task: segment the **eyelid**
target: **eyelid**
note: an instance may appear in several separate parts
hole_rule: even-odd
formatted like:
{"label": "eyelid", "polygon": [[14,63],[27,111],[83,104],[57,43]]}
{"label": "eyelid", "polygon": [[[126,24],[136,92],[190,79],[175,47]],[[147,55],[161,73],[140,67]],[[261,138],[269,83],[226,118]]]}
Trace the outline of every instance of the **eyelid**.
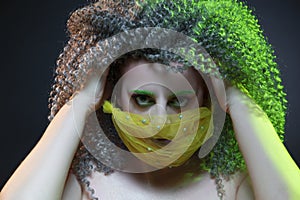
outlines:
{"label": "eyelid", "polygon": [[142,90],[131,90],[130,92],[134,94],[132,95],[145,95],[150,97],[154,97],[155,95],[152,91]]}
{"label": "eyelid", "polygon": [[169,96],[169,98],[180,97],[184,97],[188,95],[192,95],[190,94],[195,95],[196,94],[195,91],[191,90],[184,90],[176,92]]}
{"label": "eyelid", "polygon": [[[171,102],[167,103],[170,105],[176,108],[182,108],[186,106],[190,100],[190,98],[186,96],[176,96],[178,97],[174,97],[170,100],[174,100],[172,99],[176,98],[177,103]],[[179,97],[184,98],[180,100],[179,98],[181,98]],[[181,104],[183,101],[184,105]],[[179,103],[178,104],[178,105],[175,104]],[[182,102],[180,101],[183,100]]]}
{"label": "eyelid", "polygon": [[189,100],[191,99],[187,96],[176,96],[172,97],[168,100],[170,101],[177,100],[177,101],[184,100]]}
{"label": "eyelid", "polygon": [[[143,107],[147,107],[152,105],[155,104],[155,101],[153,97],[147,95],[139,94],[133,94],[132,97],[134,100],[134,101],[138,106]],[[143,104],[144,103],[139,103],[139,102],[138,98],[140,97],[144,97],[145,99],[145,97],[149,100],[148,102]]]}

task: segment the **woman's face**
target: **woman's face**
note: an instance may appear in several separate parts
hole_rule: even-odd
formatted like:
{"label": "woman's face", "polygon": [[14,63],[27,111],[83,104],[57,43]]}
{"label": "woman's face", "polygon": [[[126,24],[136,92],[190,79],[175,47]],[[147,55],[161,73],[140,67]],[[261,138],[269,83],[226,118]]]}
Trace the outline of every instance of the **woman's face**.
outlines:
{"label": "woman's face", "polygon": [[204,82],[199,73],[195,69],[191,67],[181,73],[170,70],[168,71],[165,65],[157,63],[150,63],[144,60],[131,60],[121,67],[121,72],[122,76],[118,83],[119,92],[115,92],[118,106],[124,111],[140,114],[149,114],[153,115],[172,114],[179,113],[183,111],[199,107],[203,105],[204,87],[205,89]]}

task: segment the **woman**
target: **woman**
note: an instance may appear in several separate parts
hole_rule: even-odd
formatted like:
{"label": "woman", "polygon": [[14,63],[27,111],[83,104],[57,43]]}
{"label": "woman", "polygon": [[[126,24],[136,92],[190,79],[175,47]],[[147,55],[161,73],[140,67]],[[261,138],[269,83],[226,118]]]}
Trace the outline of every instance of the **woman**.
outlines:
{"label": "woman", "polygon": [[[50,117],[51,123],[40,141],[10,179],[1,193],[2,199],[86,199],[89,193],[101,199],[172,199],[252,199],[297,199],[299,195],[296,186],[300,179],[299,170],[282,145],[286,100],[272,50],[263,37],[255,19],[243,4],[232,1],[205,1],[201,2],[185,1],[166,3],[161,1],[136,3],[131,1],[116,2],[104,1],[92,4],[74,12],[68,23],[71,39],[58,60],[57,75],[50,100],[51,112]],[[114,44],[100,42],[118,33],[141,27],[159,27],[178,31],[190,37],[203,46],[217,65],[221,75],[226,81],[226,100],[222,94],[222,81],[215,78],[209,78],[222,109],[228,113],[223,131],[217,144],[209,154],[200,161],[196,152],[177,166],[135,175],[117,171],[113,173],[110,167],[103,164],[103,160],[95,159],[93,154],[86,150],[89,146],[79,142],[84,130],[85,121],[96,106],[100,123],[108,136],[119,146],[126,149],[126,139],[120,133],[116,134],[105,114],[98,109],[103,102],[110,99],[113,103],[113,107],[109,106],[111,111],[117,106],[125,110],[141,115],[141,110],[134,110],[136,107],[122,108],[129,104],[113,101],[111,94],[116,84],[125,76],[133,76],[140,80],[144,77],[153,78],[164,72],[165,68],[157,64],[157,62],[176,67],[169,69],[166,80],[178,79],[179,73],[188,81],[197,98],[192,108],[204,106],[210,107],[211,102],[207,95],[206,85],[192,65],[169,52],[145,49],[126,54],[111,64],[109,70],[103,71],[95,99],[94,93],[101,73],[89,70],[94,60],[86,55],[101,56],[110,47],[119,48]],[[157,87],[150,90],[158,95],[137,94],[136,87],[129,88],[131,100],[138,106],[146,104],[153,106],[159,101],[169,102],[162,109],[169,115],[182,113],[173,107],[183,101],[165,97],[173,94],[164,88],[171,88],[172,83],[161,88],[162,82],[155,82]],[[216,69],[198,67],[205,74],[212,74],[208,69]],[[139,69],[143,69],[137,74],[133,74]],[[128,82],[121,85],[128,86]],[[141,75],[146,70],[147,74]],[[133,80],[128,78],[123,81]],[[106,49],[100,49],[105,45]]]}

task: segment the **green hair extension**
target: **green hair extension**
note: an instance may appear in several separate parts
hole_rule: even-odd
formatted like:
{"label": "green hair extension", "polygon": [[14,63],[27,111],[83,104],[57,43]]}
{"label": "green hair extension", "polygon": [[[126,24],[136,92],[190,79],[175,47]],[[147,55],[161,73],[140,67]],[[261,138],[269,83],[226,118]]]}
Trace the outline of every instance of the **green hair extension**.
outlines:
{"label": "green hair extension", "polygon": [[[248,91],[248,95],[262,108],[269,118],[282,141],[284,138],[284,131],[286,107],[287,102],[285,93],[281,81],[280,74],[273,49],[265,37],[256,17],[252,13],[252,12],[244,3],[233,0],[205,0],[201,1],[185,0],[172,2],[170,1],[157,0],[155,1],[144,1],[144,11],[149,19],[156,18],[156,26],[175,30],[183,33],[191,37],[205,48],[218,66],[223,78],[229,81],[243,91]],[[225,126],[218,142],[211,153],[205,159],[205,163],[202,168],[210,169],[211,174],[215,175],[219,173],[226,175],[231,174],[238,170],[245,169],[245,163],[239,150],[237,142],[235,138],[231,121],[229,116],[227,116]]]}

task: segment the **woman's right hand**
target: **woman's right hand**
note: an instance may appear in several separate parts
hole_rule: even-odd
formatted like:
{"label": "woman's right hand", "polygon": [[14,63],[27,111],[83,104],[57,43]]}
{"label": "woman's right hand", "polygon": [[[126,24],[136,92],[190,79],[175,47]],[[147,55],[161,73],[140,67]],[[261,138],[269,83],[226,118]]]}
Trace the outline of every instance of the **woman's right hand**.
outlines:
{"label": "woman's right hand", "polygon": [[[11,200],[17,199],[30,200],[37,200],[41,199],[46,200],[61,199],[64,190],[69,190],[65,188],[65,184],[69,171],[70,166],[77,149],[86,121],[86,116],[97,108],[103,95],[108,72],[108,69],[101,73],[95,70],[92,70],[88,73],[87,80],[83,86],[79,91],[74,93],[72,100],[60,109],[48,126],[41,139],[30,153],[20,165],[5,185],[0,194],[0,199]],[[80,187],[77,187],[76,192],[77,199],[81,197],[81,192]]]}
{"label": "woman's right hand", "polygon": [[100,103],[103,96],[104,91],[108,74],[109,70],[109,68],[107,68],[107,69],[103,71],[103,70],[92,69],[91,68],[87,74],[86,80],[84,84],[79,91],[78,91],[74,93],[74,98],[72,99],[73,103],[80,103],[80,105],[88,106],[89,113],[90,112],[92,112],[100,107]]}

